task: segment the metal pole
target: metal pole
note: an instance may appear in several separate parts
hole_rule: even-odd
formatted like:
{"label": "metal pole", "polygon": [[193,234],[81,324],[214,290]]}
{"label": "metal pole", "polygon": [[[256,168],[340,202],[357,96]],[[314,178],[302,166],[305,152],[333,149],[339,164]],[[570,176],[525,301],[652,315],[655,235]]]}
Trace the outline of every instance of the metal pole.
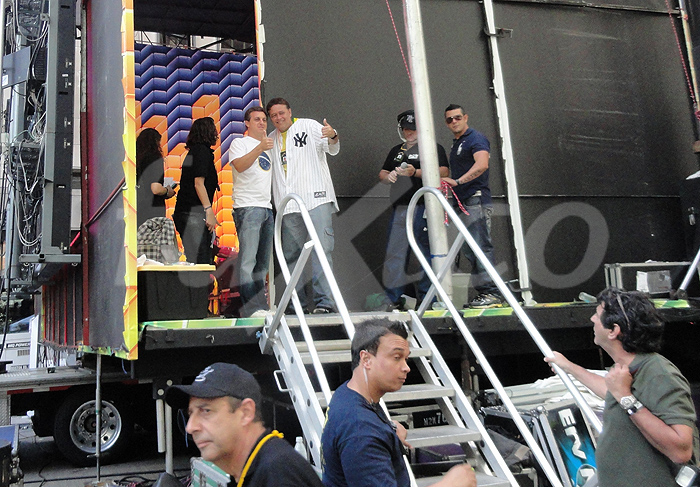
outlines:
{"label": "metal pole", "polygon": [[495,24],[492,0],[483,0],[493,66],[493,85],[501,139],[503,162],[507,185],[507,194],[517,260],[522,299],[527,306],[535,303],[530,290],[530,281],[525,246],[524,235],[521,217],[513,152],[511,142],[508,111],[507,107],[503,77],[498,45],[498,39]]}
{"label": "metal pole", "polygon": [[172,409],[169,404],[165,403],[164,413],[165,419],[165,435],[166,439],[165,462],[165,471],[170,474],[174,474],[173,457],[173,441],[172,418]]}
{"label": "metal pole", "polygon": [[[698,91],[697,73],[695,69],[693,51],[693,46],[691,40],[691,34],[688,19],[688,15],[684,0],[679,0],[679,7],[685,42],[686,50],[688,58],[688,63],[693,91],[695,95],[694,108],[695,112],[697,113],[699,109],[697,97],[699,96]],[[700,121],[696,117],[695,121],[699,131],[700,131]]]}
{"label": "metal pole", "polygon": [[[686,291],[692,277],[700,262],[700,247],[697,253],[686,274],[678,290],[684,292]],[[688,296],[682,296],[684,300]]]}
{"label": "metal pole", "polygon": [[[440,188],[440,180],[438,159],[426,58],[419,0],[404,0],[404,15],[410,65],[411,69],[411,81],[418,136],[423,185],[435,188]],[[426,213],[432,260],[432,269],[440,269],[447,256],[448,246],[447,232],[443,222],[443,213],[439,203],[430,197],[426,197]],[[451,271],[443,278],[443,286],[449,295],[452,296],[452,286]],[[414,228],[407,226],[407,232],[412,233]]]}
{"label": "metal pole", "polygon": [[101,412],[102,414],[101,399],[101,386],[102,364],[102,355],[97,353],[96,360],[96,392],[95,415],[95,428],[96,450],[95,454],[96,460],[96,481],[100,483],[101,467],[100,461],[101,457],[101,445],[102,423]]}

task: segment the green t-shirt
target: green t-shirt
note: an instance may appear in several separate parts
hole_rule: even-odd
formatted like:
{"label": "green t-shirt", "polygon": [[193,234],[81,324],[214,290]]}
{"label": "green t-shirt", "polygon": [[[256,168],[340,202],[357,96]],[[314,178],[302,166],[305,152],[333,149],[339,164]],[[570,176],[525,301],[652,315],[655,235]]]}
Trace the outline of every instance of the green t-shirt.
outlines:
{"label": "green t-shirt", "polygon": [[[676,487],[675,478],[676,467],[672,470],[672,462],[652,446],[643,436],[626,411],[622,409],[610,393],[606,393],[603,430],[599,438],[596,453],[599,487]],[[646,408],[669,425],[678,424],[693,427],[695,459],[699,456],[698,443],[698,431],[695,423],[696,415],[687,380],[673,364],[664,357],[655,353],[649,354],[637,354],[629,368],[633,375],[632,393]]]}

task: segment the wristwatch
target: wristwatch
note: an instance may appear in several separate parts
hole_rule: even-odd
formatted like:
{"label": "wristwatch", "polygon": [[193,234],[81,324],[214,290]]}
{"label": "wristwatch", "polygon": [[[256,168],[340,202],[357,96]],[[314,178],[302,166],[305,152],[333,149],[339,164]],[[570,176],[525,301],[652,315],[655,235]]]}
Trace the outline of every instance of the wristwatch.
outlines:
{"label": "wristwatch", "polygon": [[628,395],[630,396],[625,396],[620,399],[619,403],[622,408],[630,415],[635,413],[645,406],[633,395]]}

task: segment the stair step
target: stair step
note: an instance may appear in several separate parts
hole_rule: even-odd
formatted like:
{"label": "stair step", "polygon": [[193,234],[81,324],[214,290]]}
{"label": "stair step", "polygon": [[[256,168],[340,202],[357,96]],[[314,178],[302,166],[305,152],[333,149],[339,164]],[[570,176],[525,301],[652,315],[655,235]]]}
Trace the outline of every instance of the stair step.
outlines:
{"label": "stair step", "polygon": [[[480,487],[510,487],[510,483],[506,480],[483,473],[478,472],[476,473],[477,485]],[[434,477],[425,477],[416,479],[417,487],[426,487],[436,483],[442,480],[442,476],[436,476]]]}
{"label": "stair step", "polygon": [[[350,350],[351,346],[351,339],[337,339],[335,340],[324,340],[314,341],[314,345],[317,351],[343,351]],[[296,342],[297,349],[301,353],[308,352],[308,344],[305,342]]]}
{"label": "stair step", "polygon": [[419,428],[413,428],[408,430],[407,441],[414,448],[467,442],[480,440],[481,436],[478,432],[457,426],[449,425],[442,425],[440,426],[435,426]]}
{"label": "stair step", "polygon": [[452,397],[456,394],[453,388],[430,384],[412,384],[410,385],[404,385],[399,391],[386,393],[383,398],[385,402],[397,402],[413,400],[430,399],[434,399],[442,397]]}
{"label": "stair step", "polygon": [[[391,321],[407,322],[408,317],[407,313],[381,312],[351,312],[352,322],[356,325],[362,322],[377,319],[387,319]],[[317,326],[338,325],[343,323],[340,313],[332,313],[330,314],[317,314],[319,315],[310,314],[304,315],[305,321],[310,327]],[[291,329],[299,326],[299,320],[295,314],[285,314],[285,318]]]}
{"label": "stair step", "polygon": [[[414,384],[403,386],[399,391],[387,393],[383,398],[385,402],[396,402],[413,400],[432,399],[443,397],[453,397],[455,394],[454,389],[446,387],[430,384]],[[316,395],[322,408],[328,407],[322,392],[317,392]]]}
{"label": "stair step", "polygon": [[[351,350],[345,350],[331,349],[323,350],[317,349],[318,355],[321,362],[325,364],[334,363],[351,363]],[[410,358],[421,357],[430,357],[432,354],[429,349],[421,348],[411,348],[410,353]],[[311,356],[308,351],[300,352],[303,364],[312,364]]]}

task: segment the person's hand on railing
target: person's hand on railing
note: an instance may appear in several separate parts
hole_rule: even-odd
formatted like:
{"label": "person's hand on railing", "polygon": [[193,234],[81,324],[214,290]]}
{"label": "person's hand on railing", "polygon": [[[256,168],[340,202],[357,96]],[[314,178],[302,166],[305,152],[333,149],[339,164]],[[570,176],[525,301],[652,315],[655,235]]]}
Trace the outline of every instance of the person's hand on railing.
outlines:
{"label": "person's hand on railing", "polygon": [[562,354],[553,350],[553,357],[544,357],[544,361],[549,364],[553,372],[555,372],[553,366],[556,365],[566,373],[570,375],[573,364]]}

